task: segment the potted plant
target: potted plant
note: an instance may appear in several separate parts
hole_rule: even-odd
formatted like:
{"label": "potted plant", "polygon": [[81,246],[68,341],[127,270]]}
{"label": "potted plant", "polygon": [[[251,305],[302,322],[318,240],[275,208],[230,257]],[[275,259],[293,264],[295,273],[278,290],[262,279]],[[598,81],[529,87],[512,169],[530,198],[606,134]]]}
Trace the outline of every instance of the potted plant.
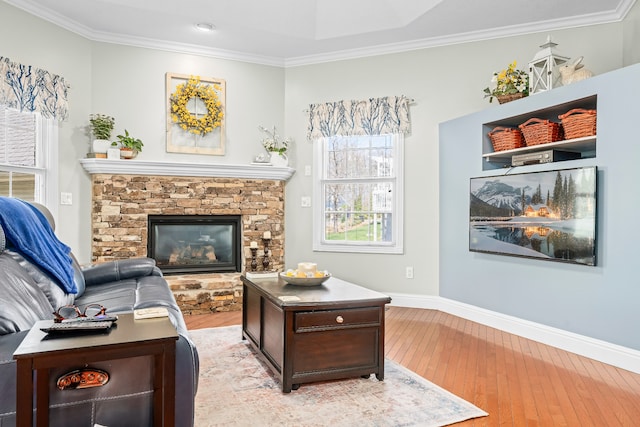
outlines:
{"label": "potted plant", "polygon": [[111,144],[110,138],[115,124],[115,119],[111,116],[100,114],[90,114],[90,119],[89,119],[91,131],[94,138],[92,145],[94,153],[106,153]]}
{"label": "potted plant", "polygon": [[129,132],[125,128],[125,135],[117,135],[118,141],[112,145],[120,144],[120,152],[121,158],[130,159],[136,157],[138,153],[142,151],[143,144],[141,140],[130,136]]}
{"label": "potted plant", "polygon": [[491,103],[495,96],[501,104],[517,99],[528,96],[529,90],[528,74],[524,71],[516,69],[517,61],[513,61],[507,68],[493,74],[492,83],[496,84],[492,90],[488,87],[484,89],[485,97],[489,97]]}
{"label": "potted plant", "polygon": [[280,140],[274,125],[273,130],[267,129],[263,126],[259,126],[259,129],[267,135],[262,141],[263,146],[270,156],[271,163],[276,166],[288,166],[288,158],[286,153],[291,140],[288,138]]}

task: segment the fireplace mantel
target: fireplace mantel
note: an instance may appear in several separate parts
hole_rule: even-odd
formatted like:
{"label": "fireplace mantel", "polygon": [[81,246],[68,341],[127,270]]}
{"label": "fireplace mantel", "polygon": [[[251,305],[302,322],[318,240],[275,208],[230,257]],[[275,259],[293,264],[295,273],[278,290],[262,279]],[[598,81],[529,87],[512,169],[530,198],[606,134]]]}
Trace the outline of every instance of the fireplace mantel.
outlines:
{"label": "fireplace mantel", "polygon": [[187,163],[162,161],[128,160],[85,158],[79,161],[88,174],[112,174],[135,175],[180,176],[187,176],[256,179],[276,180],[287,181],[295,173],[295,169],[288,167],[277,167],[269,165],[243,164]]}

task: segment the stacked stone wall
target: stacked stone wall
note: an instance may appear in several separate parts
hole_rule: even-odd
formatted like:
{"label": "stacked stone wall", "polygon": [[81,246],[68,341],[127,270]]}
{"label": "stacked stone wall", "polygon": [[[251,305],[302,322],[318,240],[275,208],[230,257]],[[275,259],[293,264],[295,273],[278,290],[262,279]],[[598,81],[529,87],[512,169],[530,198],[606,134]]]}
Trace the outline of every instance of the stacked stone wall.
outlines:
{"label": "stacked stone wall", "polygon": [[[271,180],[225,178],[93,174],[92,179],[93,194],[92,211],[92,260],[97,263],[113,260],[147,256],[148,215],[242,215],[242,242],[243,266],[249,265],[251,260],[250,241],[257,241],[259,248],[258,255],[260,268],[263,254],[262,236],[265,231],[271,231],[271,239],[269,247],[270,269],[282,271],[284,262],[284,181]],[[211,275],[195,275],[167,276],[178,303],[185,312],[196,313],[242,309],[242,288],[238,273],[218,273]]]}

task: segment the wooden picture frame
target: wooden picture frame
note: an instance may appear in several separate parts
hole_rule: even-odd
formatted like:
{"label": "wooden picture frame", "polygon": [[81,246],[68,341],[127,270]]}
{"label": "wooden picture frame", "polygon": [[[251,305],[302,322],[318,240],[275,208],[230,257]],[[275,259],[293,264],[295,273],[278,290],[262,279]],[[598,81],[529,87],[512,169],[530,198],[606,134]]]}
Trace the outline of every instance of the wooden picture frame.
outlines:
{"label": "wooden picture frame", "polygon": [[[198,134],[183,128],[180,124],[175,122],[173,118],[172,104],[171,99],[178,86],[186,83],[195,76],[171,73],[166,73],[166,146],[167,152],[212,155],[225,155],[225,127],[226,111],[225,107],[226,83],[224,79],[199,77],[199,86],[213,86],[216,95],[220,103],[220,108],[223,114],[219,126],[204,134]],[[208,110],[202,99],[192,97],[186,107],[196,118],[202,117]]]}

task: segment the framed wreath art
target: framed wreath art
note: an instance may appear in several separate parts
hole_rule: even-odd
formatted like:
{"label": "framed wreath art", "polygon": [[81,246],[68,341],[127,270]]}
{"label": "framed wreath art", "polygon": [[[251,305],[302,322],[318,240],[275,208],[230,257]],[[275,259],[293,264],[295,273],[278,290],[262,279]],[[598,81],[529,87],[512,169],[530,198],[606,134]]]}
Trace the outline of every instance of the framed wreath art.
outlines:
{"label": "framed wreath art", "polygon": [[172,152],[217,155],[224,155],[225,96],[226,84],[222,79],[167,73],[166,77],[167,97],[167,152]]}

